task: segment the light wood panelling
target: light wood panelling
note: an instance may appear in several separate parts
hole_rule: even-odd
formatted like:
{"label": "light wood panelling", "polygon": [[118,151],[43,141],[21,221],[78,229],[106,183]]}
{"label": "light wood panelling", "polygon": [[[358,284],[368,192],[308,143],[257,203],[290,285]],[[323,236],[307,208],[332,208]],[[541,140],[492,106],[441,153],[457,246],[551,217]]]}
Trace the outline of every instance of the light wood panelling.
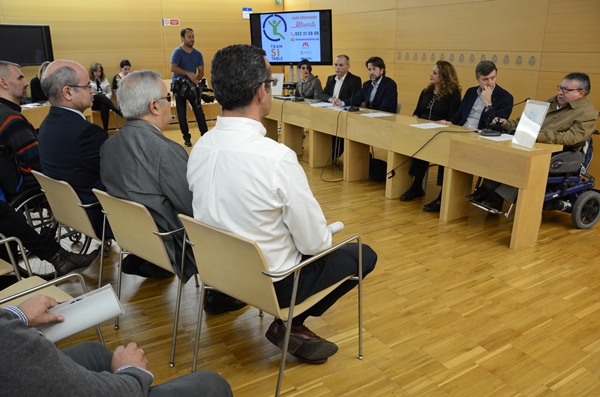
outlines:
{"label": "light wood panelling", "polygon": [[[311,9],[332,9],[333,15],[354,14],[362,14],[377,11],[387,10],[396,12],[396,0],[379,0],[375,1],[353,0],[311,0]],[[369,32],[377,32],[381,25],[371,25],[367,24]]]}
{"label": "light wood panelling", "polygon": [[398,50],[444,48],[449,50],[466,49],[473,51],[487,51],[494,49],[501,51],[542,51],[542,46],[546,16],[544,11],[547,7],[547,0],[522,1],[518,0],[500,0],[472,3],[402,9],[397,11],[396,41]]}
{"label": "light wood panelling", "polygon": [[578,52],[590,52],[590,50],[598,53],[600,49],[600,2],[593,0],[550,0],[549,4],[545,34],[544,39],[544,51],[569,53]]}
{"label": "light wood panelling", "polygon": [[488,2],[491,0],[397,0],[397,9],[412,8],[433,6],[446,5],[450,5],[462,3]]}

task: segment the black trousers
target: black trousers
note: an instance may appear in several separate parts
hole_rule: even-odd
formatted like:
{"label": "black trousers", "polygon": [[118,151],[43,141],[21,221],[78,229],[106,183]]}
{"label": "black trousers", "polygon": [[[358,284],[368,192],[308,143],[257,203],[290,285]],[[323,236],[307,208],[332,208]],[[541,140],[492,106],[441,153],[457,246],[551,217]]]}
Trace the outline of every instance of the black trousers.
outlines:
{"label": "black trousers", "polygon": [[[202,135],[208,131],[208,129],[204,113],[201,104],[198,106],[194,106],[195,100],[190,100],[183,96],[179,95],[175,95],[177,115],[181,132],[185,141],[192,139],[189,133],[189,128],[187,120],[187,115],[186,102],[189,100],[193,110],[199,130]],[[187,92],[191,92],[188,89]]]}
{"label": "black trousers", "polygon": [[[302,269],[298,287],[296,303],[300,303],[310,296],[334,284],[347,276],[358,274],[358,244],[348,244],[310,264]],[[340,298],[359,284],[357,281],[349,280],[340,285],[322,300],[305,312],[295,317],[292,322],[294,326],[302,325],[309,316],[319,317],[327,310]],[[291,296],[293,288],[294,274],[274,283],[276,293],[281,307],[289,307],[291,302]],[[363,278],[374,270],[377,260],[377,254],[367,245],[363,244]],[[302,260],[307,259],[311,256],[303,256]]]}
{"label": "black trousers", "polygon": [[[25,247],[36,255],[41,259],[48,260],[58,252],[60,245],[54,240],[53,236],[43,236],[37,233],[24,219],[21,215],[17,213],[4,201],[0,201],[0,233],[7,237],[15,237],[19,238]],[[0,250],[0,257],[8,262],[9,259],[8,254],[4,246]],[[16,244],[11,244],[11,248],[16,254]]]}
{"label": "black trousers", "polygon": [[93,96],[94,100],[93,101],[92,110],[100,110],[101,118],[104,130],[108,132],[109,116],[109,109],[118,114],[120,112],[119,110],[106,95],[98,94]]}
{"label": "black trousers", "polygon": [[[426,173],[429,166],[429,162],[420,159],[414,158],[413,159],[410,170],[409,171],[409,175],[416,177],[424,178]],[[438,186],[442,186],[443,182],[444,166],[438,166],[437,183]]]}

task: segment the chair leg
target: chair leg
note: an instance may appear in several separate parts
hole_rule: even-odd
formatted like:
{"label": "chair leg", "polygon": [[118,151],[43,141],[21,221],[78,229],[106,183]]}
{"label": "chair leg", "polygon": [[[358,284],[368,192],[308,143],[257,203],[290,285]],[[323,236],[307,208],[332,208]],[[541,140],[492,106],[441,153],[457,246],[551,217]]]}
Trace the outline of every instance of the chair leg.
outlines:
{"label": "chair leg", "polygon": [[181,299],[184,283],[183,279],[180,279],[179,282],[177,294],[177,298],[175,315],[173,328],[172,343],[170,360],[169,365],[170,367],[174,367],[174,360],[176,341],[178,325],[180,310]]}
{"label": "chair leg", "polygon": [[[121,248],[119,255],[119,259],[118,278],[117,293],[117,297],[120,301],[121,288],[122,280],[122,264],[124,251]],[[119,329],[119,318],[118,315],[115,319],[115,322],[114,329],[117,330]]]}
{"label": "chair leg", "polygon": [[280,366],[277,383],[275,397],[279,397],[280,393],[281,385],[287,357],[287,350],[289,345],[289,341],[291,333],[292,321],[292,317],[289,317],[286,323],[286,328],[283,346],[282,347],[282,353],[280,361]]}
{"label": "chair leg", "polygon": [[203,315],[203,311],[205,299],[206,291],[204,283],[201,283],[200,290],[200,302],[198,312],[197,328],[196,332],[194,348],[194,353],[192,367],[192,372],[196,372],[197,357],[201,330]]}
{"label": "chair leg", "polygon": [[194,276],[196,285],[196,288],[199,288],[200,287],[200,283],[199,278],[197,272]]}
{"label": "chair leg", "polygon": [[104,245],[104,243],[106,238],[105,234],[106,230],[106,224],[107,220],[106,213],[104,213],[103,220],[102,236],[101,241],[100,261],[99,268],[98,285],[98,289],[101,288],[102,277],[103,271]]}

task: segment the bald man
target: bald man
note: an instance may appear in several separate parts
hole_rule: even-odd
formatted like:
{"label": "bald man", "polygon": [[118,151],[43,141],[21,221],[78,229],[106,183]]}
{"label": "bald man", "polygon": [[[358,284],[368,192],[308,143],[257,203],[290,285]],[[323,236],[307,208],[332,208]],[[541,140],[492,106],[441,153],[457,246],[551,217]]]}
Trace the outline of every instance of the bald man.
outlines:
{"label": "bald man", "polygon": [[[108,134],[99,126],[87,121],[83,113],[86,109],[92,106],[94,90],[90,83],[88,74],[85,68],[77,62],[66,60],[56,60],[48,66],[41,82],[42,88],[47,95],[52,106],[39,131],[39,149],[43,173],[52,178],[68,182],[74,188],[83,204],[98,202],[91,189],[95,188],[105,190],[100,178],[100,148],[108,138]],[[97,236],[102,236],[103,215],[99,206],[86,209]],[[108,227],[107,237],[112,237],[112,233]]]}

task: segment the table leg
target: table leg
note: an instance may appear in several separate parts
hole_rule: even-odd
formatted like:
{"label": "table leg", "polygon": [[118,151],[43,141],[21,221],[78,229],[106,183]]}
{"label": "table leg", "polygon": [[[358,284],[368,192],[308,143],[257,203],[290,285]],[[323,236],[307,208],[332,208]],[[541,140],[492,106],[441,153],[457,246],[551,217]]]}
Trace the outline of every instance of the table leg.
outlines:
{"label": "table leg", "polygon": [[303,152],[302,144],[303,140],[303,129],[302,127],[286,123],[282,123],[281,134],[281,142],[288,147],[294,151],[297,155],[301,155]]}
{"label": "table leg", "polygon": [[[405,191],[409,189],[413,182],[413,177],[409,175],[409,170],[413,160],[406,160],[410,158],[404,155],[388,151],[387,164],[387,169],[385,197],[388,199],[398,199]],[[389,173],[394,169],[394,175],[391,179]],[[402,166],[398,167],[401,163],[405,163]]]}
{"label": "table leg", "polygon": [[332,140],[332,136],[315,130],[310,130],[309,135],[309,165],[311,168],[322,167],[326,165],[327,161],[329,161],[331,165]]}
{"label": "table leg", "polygon": [[344,180],[349,182],[354,181],[368,179],[369,175],[370,146],[353,141],[347,140],[345,142],[345,149],[343,154],[344,170]]}
{"label": "table leg", "polygon": [[519,189],[516,205],[514,220],[510,243],[510,248],[515,249],[534,243],[537,241],[541,221],[544,196],[550,161],[550,154],[543,156],[536,156],[531,159],[529,171],[529,176],[526,189]]}
{"label": "table leg", "polygon": [[470,193],[473,185],[473,175],[465,173],[445,167],[442,194],[440,217],[441,220],[446,222],[467,216],[470,205],[469,201],[464,197]]}

